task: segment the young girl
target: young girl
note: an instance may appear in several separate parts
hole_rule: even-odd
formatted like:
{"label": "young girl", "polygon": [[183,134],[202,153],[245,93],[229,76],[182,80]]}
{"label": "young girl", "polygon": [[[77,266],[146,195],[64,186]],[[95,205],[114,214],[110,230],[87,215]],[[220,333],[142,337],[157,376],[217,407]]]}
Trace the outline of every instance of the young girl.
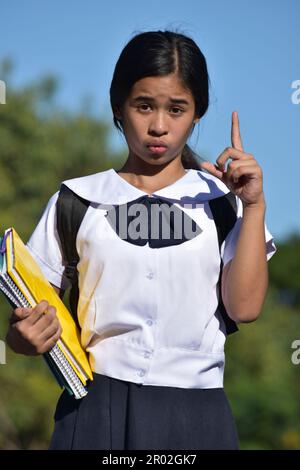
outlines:
{"label": "young girl", "polygon": [[[59,400],[55,415],[55,428],[49,449],[238,449],[238,441],[235,424],[223,387],[225,324],[219,309],[218,284],[222,261],[222,299],[228,315],[236,323],[254,321],[260,314],[268,286],[267,262],[276,250],[273,239],[264,222],[266,208],[262,180],[262,170],[252,155],[244,151],[240,135],[237,112],[232,114],[231,146],[225,149],[214,164],[207,162],[198,163],[186,142],[194,127],[208,109],[208,76],[205,58],[193,39],[168,30],[140,33],[128,42],[118,59],[111,84],[110,95],[115,124],[124,134],[128,147],[128,157],[121,170],[110,169],[96,174],[64,181],[65,186],[90,203],[77,235],[79,296],[77,312],[83,346],[89,354],[95,380],[89,383],[87,396],[77,401],[64,391]],[[15,309],[7,339],[13,350],[26,354],[41,354],[50,349],[60,336],[61,330],[53,308],[43,301],[34,309]],[[57,291],[61,293],[67,286],[64,274],[63,255],[57,229],[57,191],[49,201],[42,217],[28,243],[28,247]],[[217,232],[209,202],[232,191],[238,207],[236,222],[219,249]],[[184,215],[184,223],[192,221],[193,229],[178,237],[150,235],[163,226],[177,234],[164,209],[159,223],[150,209],[164,206]],[[128,215],[134,223],[135,207],[145,216],[136,224],[125,223],[125,237],[118,230]],[[117,225],[111,216],[114,209],[123,215]]]}

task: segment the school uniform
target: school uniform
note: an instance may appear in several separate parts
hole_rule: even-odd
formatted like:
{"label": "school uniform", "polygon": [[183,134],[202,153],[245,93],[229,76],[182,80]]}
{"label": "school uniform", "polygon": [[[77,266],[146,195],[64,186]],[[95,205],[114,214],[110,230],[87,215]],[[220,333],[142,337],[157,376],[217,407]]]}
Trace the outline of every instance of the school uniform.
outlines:
{"label": "school uniform", "polygon": [[[51,449],[230,449],[239,447],[235,425],[227,399],[223,389],[225,324],[219,309],[218,281],[220,272],[220,258],[225,266],[234,256],[242,220],[242,201],[236,196],[238,210],[236,223],[219,249],[217,232],[208,201],[228,193],[229,189],[217,178],[203,171],[190,169],[180,179],[150,195],[129,183],[112,168],[96,174],[64,181],[64,185],[86,200],[91,201],[77,235],[76,246],[79,255],[78,272],[79,291],[78,312],[82,344],[88,353],[95,379],[89,385],[89,394],[79,402],[63,392],[58,403],[55,416],[55,429],[50,445]],[[56,222],[57,191],[50,199],[38,224],[27,245],[51,283],[62,288],[68,287]],[[149,208],[156,206],[171,208],[183,215],[182,221],[191,221],[190,230],[178,236],[174,223],[164,222],[171,227],[171,237],[157,236],[154,212],[149,213]],[[148,209],[142,218],[139,229],[147,227],[142,237],[136,238],[135,204],[141,204]],[[265,225],[266,252],[268,261],[276,250],[273,238]],[[128,234],[128,217],[124,227],[124,217],[117,218],[125,207],[135,230]]]}

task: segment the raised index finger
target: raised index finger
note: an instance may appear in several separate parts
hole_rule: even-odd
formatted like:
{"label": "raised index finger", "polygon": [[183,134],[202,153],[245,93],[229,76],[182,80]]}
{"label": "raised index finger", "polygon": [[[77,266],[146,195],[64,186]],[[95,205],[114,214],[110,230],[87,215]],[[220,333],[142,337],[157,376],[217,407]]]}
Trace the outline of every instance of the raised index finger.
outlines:
{"label": "raised index finger", "polygon": [[232,147],[237,149],[243,151],[243,146],[240,133],[239,124],[238,114],[235,110],[232,114],[232,120],[231,135],[231,139]]}

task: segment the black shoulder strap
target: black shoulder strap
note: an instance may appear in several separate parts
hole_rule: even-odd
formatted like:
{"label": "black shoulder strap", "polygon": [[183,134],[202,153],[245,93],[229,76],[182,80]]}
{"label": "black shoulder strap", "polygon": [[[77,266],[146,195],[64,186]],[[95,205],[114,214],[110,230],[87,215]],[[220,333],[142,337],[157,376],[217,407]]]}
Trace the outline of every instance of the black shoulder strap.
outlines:
{"label": "black shoulder strap", "polygon": [[[209,205],[213,216],[217,231],[218,236],[219,248],[220,250],[224,240],[233,227],[237,219],[237,205],[235,196],[231,191],[225,195],[209,201]],[[220,270],[220,274],[218,282],[219,296],[219,303],[218,308],[222,315],[225,325],[227,334],[230,334],[238,330],[236,323],[228,316],[222,298],[221,282],[223,265],[223,261],[221,258]]]}
{"label": "black shoulder strap", "polygon": [[76,239],[79,228],[86,212],[90,202],[80,197],[66,186],[62,184],[60,190],[57,202],[57,229],[61,243],[65,268],[64,274],[71,284],[71,287],[69,299],[71,312],[73,317],[78,325],[77,309],[79,293],[78,286],[78,278],[77,265],[79,258],[76,248]]}

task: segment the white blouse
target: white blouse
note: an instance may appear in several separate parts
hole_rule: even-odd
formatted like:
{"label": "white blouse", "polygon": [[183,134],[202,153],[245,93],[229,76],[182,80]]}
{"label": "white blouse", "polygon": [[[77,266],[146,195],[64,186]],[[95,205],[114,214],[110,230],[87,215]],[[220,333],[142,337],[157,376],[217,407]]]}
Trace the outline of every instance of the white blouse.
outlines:
{"label": "white blouse", "polygon": [[[219,179],[203,171],[190,169],[177,181],[149,195],[129,183],[112,168],[96,174],[64,181],[65,185],[82,197],[91,201],[78,233],[76,245],[80,260],[78,266],[80,296],[78,306],[78,315],[83,346],[89,354],[91,366],[94,372],[123,380],[144,384],[190,388],[214,388],[223,386],[225,329],[224,321],[218,309],[218,291],[217,286],[220,269],[220,254],[216,227],[208,204],[209,200],[226,194],[230,191]],[[121,238],[106,217],[110,208],[134,201],[142,196],[152,198],[158,197],[173,204],[195,221],[200,230],[196,236],[182,243],[154,248],[148,243],[137,245]],[[56,205],[58,191],[50,199],[36,228],[27,245],[48,279],[54,285],[65,288],[68,284],[63,275],[64,269],[60,244],[56,227]],[[237,196],[238,218],[235,225],[222,244],[221,255],[225,266],[234,256],[242,219],[242,202]],[[276,250],[272,236],[265,225],[266,250],[268,261]]]}

